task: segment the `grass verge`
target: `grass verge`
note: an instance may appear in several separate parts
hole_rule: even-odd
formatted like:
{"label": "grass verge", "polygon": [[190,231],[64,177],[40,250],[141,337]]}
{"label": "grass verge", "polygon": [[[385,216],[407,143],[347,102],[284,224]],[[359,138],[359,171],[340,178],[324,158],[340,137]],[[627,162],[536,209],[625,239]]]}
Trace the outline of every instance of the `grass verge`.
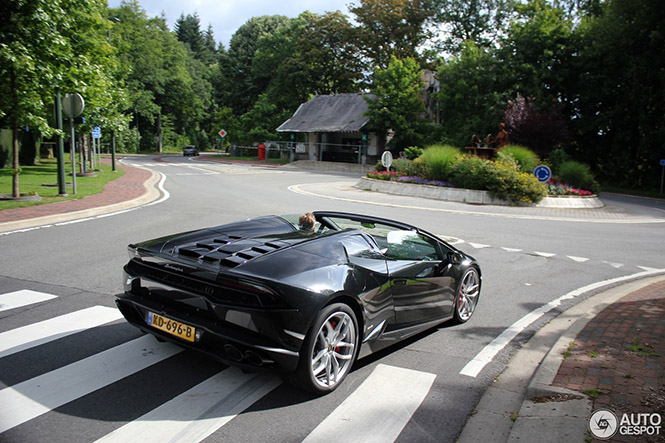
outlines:
{"label": "grass verge", "polygon": [[[111,171],[111,166],[103,164],[95,177],[76,177],[77,191],[76,195],[72,194],[71,162],[65,162],[66,179],[68,196],[64,197],[58,195],[57,176],[57,161],[53,159],[44,159],[36,166],[22,166],[22,170],[19,176],[19,189],[21,194],[37,194],[43,198],[38,202],[23,202],[7,200],[0,200],[0,210],[38,205],[78,199],[101,192],[107,183],[124,175],[124,170],[116,167],[116,171]],[[13,174],[12,169],[5,168],[0,170],[0,194],[11,194]]]}

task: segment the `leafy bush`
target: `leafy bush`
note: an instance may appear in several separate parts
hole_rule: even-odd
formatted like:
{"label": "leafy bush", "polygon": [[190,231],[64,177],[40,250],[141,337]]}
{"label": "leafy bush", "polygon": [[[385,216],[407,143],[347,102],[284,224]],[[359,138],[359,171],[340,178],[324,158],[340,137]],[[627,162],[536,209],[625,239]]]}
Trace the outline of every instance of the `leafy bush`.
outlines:
{"label": "leafy bush", "polygon": [[461,151],[457,148],[452,146],[435,145],[427,147],[418,160],[424,165],[424,175],[426,179],[448,181],[450,176],[451,166],[457,156],[461,154]]}
{"label": "leafy bush", "polygon": [[520,171],[516,162],[508,157],[508,161],[493,161],[492,176],[489,182],[487,189],[493,197],[510,201],[514,203],[537,203],[543,199],[547,194],[547,190],[545,186],[538,181],[533,175]]}
{"label": "leafy bush", "polygon": [[423,154],[424,150],[422,148],[416,147],[407,147],[403,152],[403,154],[405,158],[410,160],[414,160]]}
{"label": "leafy bush", "polygon": [[456,187],[468,189],[486,190],[492,177],[492,171],[493,167],[491,161],[472,155],[459,156],[451,166],[451,175],[450,180]]}
{"label": "leafy bush", "polygon": [[418,175],[418,168],[414,161],[406,158],[397,158],[393,160],[391,168],[394,168],[396,171],[405,173],[405,175]]}
{"label": "leafy bush", "polygon": [[532,173],[535,168],[539,163],[539,157],[532,151],[525,147],[517,145],[506,145],[500,149],[497,153],[500,159],[506,156],[512,157],[517,163],[521,172]]}
{"label": "leafy bush", "polygon": [[571,186],[585,190],[590,190],[596,192],[598,191],[598,186],[594,179],[594,177],[588,165],[576,161],[570,160],[560,164],[557,175],[560,181]]}
{"label": "leafy bush", "polygon": [[559,169],[562,164],[570,160],[569,155],[561,147],[550,152],[548,159],[547,159],[551,167],[553,175],[558,175]]}

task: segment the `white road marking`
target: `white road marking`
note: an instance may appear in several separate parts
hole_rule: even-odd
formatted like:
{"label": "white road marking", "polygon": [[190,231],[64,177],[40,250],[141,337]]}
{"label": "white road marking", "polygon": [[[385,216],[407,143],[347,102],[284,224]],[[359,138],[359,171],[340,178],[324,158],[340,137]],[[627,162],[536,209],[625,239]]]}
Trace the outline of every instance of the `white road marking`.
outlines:
{"label": "white road marking", "polygon": [[521,252],[522,250],[523,249],[510,248],[502,247],[501,249],[505,250],[507,252]]}
{"label": "white road marking", "polygon": [[572,256],[568,256],[566,257],[574,261],[579,262],[585,262],[589,260],[588,258]]}
{"label": "white road marking", "polygon": [[441,234],[436,234],[436,236],[445,241],[451,245],[455,245],[465,243],[465,241],[459,238]]}
{"label": "white road marking", "polygon": [[379,364],[368,378],[339,406],[323,421],[315,428],[303,442],[327,442],[343,440],[357,442],[392,442],[397,438],[427,395],[436,377],[434,374]]}
{"label": "white road marking", "polygon": [[560,305],[564,301],[572,299],[590,291],[625,281],[665,272],[665,269],[657,269],[650,271],[646,271],[593,283],[572,291],[530,312],[514,323],[485,347],[469,362],[464,367],[460,372],[460,374],[475,378],[487,364],[491,362],[498,353],[502,350],[520,333],[530,325],[544,315]]}
{"label": "white road marking", "polygon": [[468,244],[476,249],[490,248],[490,245],[481,244],[468,242]]}
{"label": "white road marking", "polygon": [[534,254],[542,257],[549,258],[556,256],[556,254],[555,253],[551,253],[534,251]]}
{"label": "white road marking", "polygon": [[0,311],[4,311],[50,300],[57,297],[56,295],[29,290],[20,290],[0,295]]}
{"label": "white road marking", "polygon": [[183,349],[171,344],[159,343],[152,336],[145,336],[107,350],[92,356],[7,388],[0,390],[0,433],[26,422],[65,404],[124,378],[176,354]]}
{"label": "white road marking", "polygon": [[94,327],[121,319],[122,315],[118,309],[99,306],[89,308],[67,314],[5,332],[0,333],[0,358],[18,352]]}
{"label": "white road marking", "polygon": [[280,380],[277,376],[265,374],[246,374],[236,368],[230,368],[219,373],[132,422],[127,424],[98,440],[99,443],[138,441],[146,443],[177,442],[200,442],[230,421],[247,408],[281,384]]}
{"label": "white road marking", "polygon": [[603,261],[601,262],[609,265],[617,269],[618,269],[624,266],[624,264],[620,263],[611,262],[605,261]]}

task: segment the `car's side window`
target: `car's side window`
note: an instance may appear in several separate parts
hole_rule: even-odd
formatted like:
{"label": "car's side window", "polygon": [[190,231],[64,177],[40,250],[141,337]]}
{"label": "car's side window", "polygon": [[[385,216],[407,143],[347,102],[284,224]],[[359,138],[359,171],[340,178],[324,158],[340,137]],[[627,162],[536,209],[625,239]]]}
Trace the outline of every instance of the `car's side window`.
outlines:
{"label": "car's side window", "polygon": [[441,259],[439,249],[433,240],[427,237],[412,231],[390,231],[387,236],[387,248],[385,254],[389,259],[404,260],[415,260],[432,261]]}

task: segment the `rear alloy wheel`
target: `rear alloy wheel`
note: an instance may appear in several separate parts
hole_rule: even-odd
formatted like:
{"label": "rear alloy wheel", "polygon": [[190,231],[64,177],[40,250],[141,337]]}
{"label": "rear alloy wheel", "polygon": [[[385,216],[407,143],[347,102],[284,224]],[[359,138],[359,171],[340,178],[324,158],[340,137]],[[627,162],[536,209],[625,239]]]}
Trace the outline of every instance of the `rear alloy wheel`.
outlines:
{"label": "rear alloy wheel", "polygon": [[339,303],[325,307],[318,315],[304,343],[295,382],[300,387],[318,394],[324,394],[332,391],[340,384],[350,371],[356,359],[358,348],[358,327],[355,313],[348,305]]}
{"label": "rear alloy wheel", "polygon": [[463,323],[469,320],[475,311],[478,301],[480,293],[480,278],[478,270],[474,267],[470,267],[464,274],[462,278],[457,292],[457,296],[455,302],[455,306],[454,319],[456,323]]}

